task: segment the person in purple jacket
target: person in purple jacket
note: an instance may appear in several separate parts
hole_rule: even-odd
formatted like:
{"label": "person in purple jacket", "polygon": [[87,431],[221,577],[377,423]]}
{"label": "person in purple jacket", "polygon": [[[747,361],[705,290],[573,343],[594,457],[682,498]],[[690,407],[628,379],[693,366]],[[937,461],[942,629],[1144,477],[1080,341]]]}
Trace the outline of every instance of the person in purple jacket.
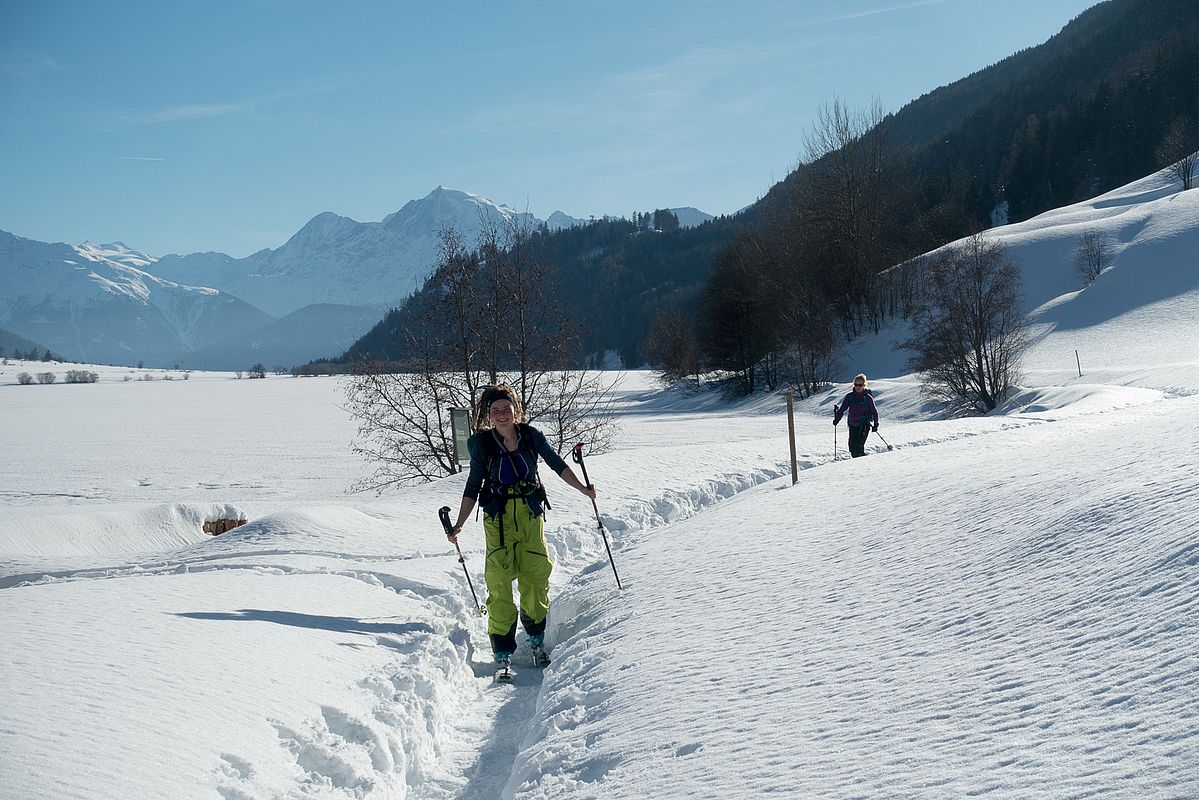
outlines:
{"label": "person in purple jacket", "polygon": [[864,446],[870,431],[878,431],[878,413],[872,396],[867,387],[867,380],[864,374],[860,373],[854,378],[852,391],[846,395],[842,402],[834,408],[834,426],[838,424],[843,415],[847,416],[847,424],[849,428],[849,448],[853,458],[865,455]]}

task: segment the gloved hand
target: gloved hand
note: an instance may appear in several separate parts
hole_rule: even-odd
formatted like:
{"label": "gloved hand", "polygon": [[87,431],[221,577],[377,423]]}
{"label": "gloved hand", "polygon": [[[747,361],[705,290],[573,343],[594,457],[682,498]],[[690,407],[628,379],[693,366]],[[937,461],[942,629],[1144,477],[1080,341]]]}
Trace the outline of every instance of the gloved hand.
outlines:
{"label": "gloved hand", "polygon": [[835,427],[839,422],[839,417],[834,417],[833,424]]}
{"label": "gloved hand", "polygon": [[877,432],[878,430],[878,423],[874,423],[872,427],[872,432]]}

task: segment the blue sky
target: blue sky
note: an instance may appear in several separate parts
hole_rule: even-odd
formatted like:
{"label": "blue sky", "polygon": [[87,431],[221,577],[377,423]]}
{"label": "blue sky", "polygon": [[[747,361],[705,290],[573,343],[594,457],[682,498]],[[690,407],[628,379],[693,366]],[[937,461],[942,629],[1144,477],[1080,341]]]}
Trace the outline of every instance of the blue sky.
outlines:
{"label": "blue sky", "polygon": [[0,0],[0,229],[40,241],[120,241],[155,255],[215,250],[241,257],[264,247],[278,247],[316,213],[329,211],[374,222],[439,185],[467,189],[544,218],[557,209],[578,217],[682,206],[727,214],[752,202],[793,168],[818,107],[835,96],[857,108],[877,97],[887,111],[1049,37],[1094,0],[875,0],[738,2],[734,0],[455,2],[144,0],[69,2],[54,0]]}

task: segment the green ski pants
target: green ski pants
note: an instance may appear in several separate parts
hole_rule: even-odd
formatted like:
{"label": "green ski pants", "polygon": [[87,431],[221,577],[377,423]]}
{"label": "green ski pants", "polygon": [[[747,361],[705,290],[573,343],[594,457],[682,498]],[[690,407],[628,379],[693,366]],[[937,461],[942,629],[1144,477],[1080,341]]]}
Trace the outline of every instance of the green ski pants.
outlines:
{"label": "green ski pants", "polygon": [[533,635],[543,633],[549,608],[549,581],[553,566],[549,558],[544,532],[544,516],[532,516],[527,504],[522,499],[509,499],[500,515],[495,517],[485,515],[483,520],[487,551],[484,577],[488,592],[487,606],[489,619],[488,630],[493,650],[510,653],[516,650],[515,632],[519,612],[513,600],[512,581],[516,580],[520,598],[519,617],[527,633]]}

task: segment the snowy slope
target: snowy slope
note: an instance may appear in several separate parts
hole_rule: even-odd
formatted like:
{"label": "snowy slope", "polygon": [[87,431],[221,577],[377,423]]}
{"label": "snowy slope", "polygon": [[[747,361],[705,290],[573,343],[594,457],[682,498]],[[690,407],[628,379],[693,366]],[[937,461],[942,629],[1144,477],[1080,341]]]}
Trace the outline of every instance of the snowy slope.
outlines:
{"label": "snowy slope", "polygon": [[[844,430],[829,426],[829,410],[845,385],[798,404],[799,484],[790,486],[783,400],[769,395],[731,406],[710,395],[655,390],[646,375],[627,375],[621,392],[622,433],[613,452],[587,459],[625,590],[618,592],[587,500],[551,477],[548,539],[556,566],[548,637],[555,661],[543,672],[530,668],[522,648],[514,685],[492,684],[484,625],[435,516],[437,506],[457,504],[463,475],[378,498],[343,494],[364,468],[346,450],[353,432],[336,379],[240,381],[215,373],[169,382],[120,381],[121,371],[103,369],[99,385],[15,386],[18,365],[0,368],[0,396],[20,425],[5,430],[5,443],[24,458],[0,460],[0,682],[0,784],[19,798],[225,797],[422,798],[828,797],[1015,798],[1199,796],[1199,558],[1194,426],[1178,425],[1199,413],[1199,353],[1167,343],[1171,335],[1196,336],[1190,256],[1185,194],[1128,204],[1121,216],[1145,212],[1112,270],[1078,295],[1060,256],[1073,224],[1048,217],[1004,234],[1045,284],[1028,297],[1046,326],[1034,352],[1056,353],[1062,342],[1107,360],[1097,375],[1040,368],[1008,405],[988,417],[936,421],[928,416],[912,376],[870,369],[883,423],[866,459],[844,460]],[[1146,271],[1178,294],[1141,298],[1096,289],[1122,269]],[[214,540],[197,532],[200,519],[237,513],[251,522]],[[483,550],[477,522],[462,537],[469,571],[481,587]],[[1159,341],[1126,364],[1112,343]],[[1063,309],[1094,314],[1092,324],[1070,325]],[[1078,207],[1087,219],[1116,207]]]}
{"label": "snowy slope", "polygon": [[[1098,382],[1173,388],[1186,392],[1199,383],[1189,349],[1199,312],[1199,193],[1180,191],[1180,184],[1163,171],[1087,201],[1050,211],[1024,222],[991,229],[983,234],[1004,246],[1008,256],[1022,269],[1025,304],[1033,319],[1033,342],[1023,362],[1028,382],[1055,383],[1078,377],[1079,361],[1086,379]],[[872,375],[895,375],[904,372],[905,354],[892,348],[911,334],[901,323],[875,337],[866,337],[850,345],[850,361]],[[1071,265],[1082,235],[1091,230],[1111,242],[1114,264],[1086,287]]]}
{"label": "snowy slope", "polygon": [[143,269],[153,263],[156,259],[152,256],[133,249],[121,242],[117,242],[105,244],[96,244],[86,241],[81,245],[75,248],[80,254],[97,261],[103,259],[139,269]]}
{"label": "snowy slope", "polygon": [[0,232],[0,326],[37,342],[66,358],[100,362],[170,364],[180,353],[265,324],[270,317],[234,297],[212,289],[177,284],[146,273],[140,267],[151,258],[118,244],[73,246],[38,242]]}

